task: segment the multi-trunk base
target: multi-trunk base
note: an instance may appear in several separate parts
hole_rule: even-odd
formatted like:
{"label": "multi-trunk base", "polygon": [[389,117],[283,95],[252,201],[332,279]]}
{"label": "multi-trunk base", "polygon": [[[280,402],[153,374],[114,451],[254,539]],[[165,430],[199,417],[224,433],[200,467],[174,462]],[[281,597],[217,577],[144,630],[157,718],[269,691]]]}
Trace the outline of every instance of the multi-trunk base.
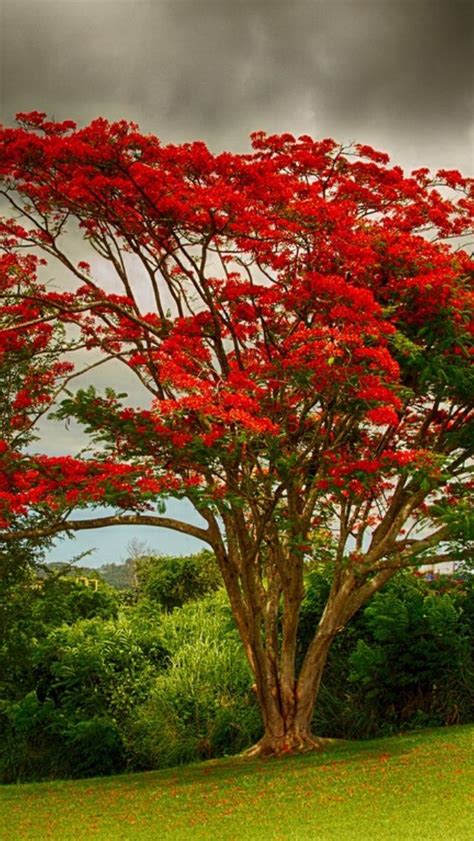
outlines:
{"label": "multi-trunk base", "polygon": [[290,731],[283,735],[277,736],[270,734],[266,734],[253,746],[243,753],[244,756],[249,758],[279,756],[317,751],[321,751],[325,747],[333,740],[313,736],[310,732]]}

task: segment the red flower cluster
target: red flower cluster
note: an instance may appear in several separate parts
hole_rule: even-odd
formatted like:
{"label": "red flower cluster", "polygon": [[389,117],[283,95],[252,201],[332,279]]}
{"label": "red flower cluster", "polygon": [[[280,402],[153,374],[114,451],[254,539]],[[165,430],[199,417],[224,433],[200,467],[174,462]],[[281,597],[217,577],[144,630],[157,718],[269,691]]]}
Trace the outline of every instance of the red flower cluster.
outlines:
{"label": "red flower cluster", "polygon": [[[113,498],[128,503],[167,492],[207,492],[214,501],[226,493],[265,501],[282,482],[293,482],[303,493],[318,488],[323,499],[335,491],[357,501],[383,491],[389,501],[395,475],[417,461],[416,453],[434,446],[446,454],[453,452],[448,441],[469,418],[464,410],[472,325],[472,262],[464,251],[451,251],[442,239],[465,234],[472,222],[473,183],[453,170],[416,171],[407,177],[386,155],[362,144],[346,150],[334,141],[254,134],[251,155],[213,154],[201,143],[165,146],[130,123],[99,119],[79,130],[72,121],[56,123],[37,112],[19,115],[20,127],[0,130],[0,176],[25,218],[2,223],[0,356],[26,359],[25,375],[10,398],[12,430],[20,426],[54,400],[56,388],[71,370],[69,360],[59,353],[58,330],[71,331],[76,347],[127,365],[152,396],[144,410],[127,409],[116,398],[80,393],[68,400],[68,412],[107,442],[109,457],[100,461],[39,461],[21,485],[21,459],[2,490],[4,510],[25,511],[28,504],[82,504]],[[37,258],[22,252],[32,246],[67,267],[77,286],[73,291],[51,291],[37,281]],[[89,261],[69,259],[62,233],[72,218],[93,248]],[[106,261],[116,280],[101,271],[98,260]]]}

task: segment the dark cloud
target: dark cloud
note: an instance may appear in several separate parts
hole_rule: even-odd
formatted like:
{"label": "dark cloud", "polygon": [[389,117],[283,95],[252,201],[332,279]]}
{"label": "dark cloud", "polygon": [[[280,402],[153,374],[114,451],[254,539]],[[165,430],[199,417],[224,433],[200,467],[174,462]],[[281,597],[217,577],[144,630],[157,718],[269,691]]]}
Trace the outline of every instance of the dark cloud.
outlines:
{"label": "dark cloud", "polygon": [[390,140],[393,148],[415,149],[417,144],[436,157],[441,142],[448,157],[469,160],[468,133],[471,125],[473,96],[472,45],[474,8],[470,0],[240,0],[3,0],[2,53],[2,119],[10,121],[15,110],[43,109],[57,116],[88,120],[100,113],[113,118],[126,116],[168,139],[202,137],[215,146],[241,148],[250,129],[307,131],[347,138]]}
{"label": "dark cloud", "polygon": [[[345,57],[340,62],[332,52],[325,83],[322,87],[326,109],[332,112],[346,129],[355,121],[380,121],[399,133],[407,134],[429,130],[462,129],[468,125],[473,113],[473,82],[472,63],[473,7],[470,3],[458,2],[449,3],[437,0],[428,3],[415,1],[410,3],[387,3],[359,2],[355,26],[350,26],[350,4],[335,4],[335,28],[339,33],[338,53]],[[345,32],[341,25],[344,19],[348,27]]]}

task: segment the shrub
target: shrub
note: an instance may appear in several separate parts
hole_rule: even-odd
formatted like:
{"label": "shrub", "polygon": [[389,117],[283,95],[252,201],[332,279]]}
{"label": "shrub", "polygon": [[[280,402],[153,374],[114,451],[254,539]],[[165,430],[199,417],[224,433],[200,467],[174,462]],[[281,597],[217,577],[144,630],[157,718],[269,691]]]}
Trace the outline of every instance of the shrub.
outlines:
{"label": "shrub", "polygon": [[38,695],[42,700],[50,699],[67,714],[80,712],[85,716],[125,716],[137,700],[142,700],[146,695],[155,671],[143,651],[128,620],[124,617],[116,621],[104,621],[99,618],[79,621],[72,626],[63,626],[51,632],[47,638],[37,645],[34,655],[35,672]]}
{"label": "shrub", "polygon": [[208,594],[217,590],[222,584],[219,570],[213,553],[207,550],[188,556],[154,556],[138,558],[136,562],[136,572],[139,592],[144,597],[156,602],[165,610],[169,611],[184,604],[189,601],[199,599]]}
{"label": "shrub", "polygon": [[[220,590],[166,614],[157,603],[146,599],[122,611],[118,617],[81,619],[56,627],[45,624],[48,617],[42,606],[36,615],[31,603],[37,598],[22,582],[4,607],[15,633],[14,640],[5,633],[0,641],[7,655],[10,680],[17,680],[16,694],[10,694],[4,681],[0,706],[0,779],[5,782],[114,773],[124,769],[151,769],[239,752],[261,736],[261,722],[251,686],[252,680],[224,591]],[[316,734],[346,738],[366,738],[420,726],[471,721],[474,717],[474,674],[472,654],[474,607],[474,576],[442,578],[429,582],[404,573],[391,581],[333,642],[313,722]],[[300,628],[300,652],[314,631],[326,599],[328,580],[317,568],[308,572]],[[85,604],[78,595],[69,604]],[[65,593],[57,591],[61,605]]]}
{"label": "shrub", "polygon": [[114,589],[104,582],[100,582],[97,591],[92,587],[76,581],[72,578],[51,575],[42,581],[42,587],[29,594],[31,605],[32,618],[37,624],[47,627],[56,627],[64,623],[72,624],[79,620],[99,617],[105,620],[117,617],[120,606],[120,596]]}
{"label": "shrub", "polygon": [[72,720],[49,699],[40,702],[35,692],[31,692],[18,702],[9,704],[4,702],[0,707],[0,732],[1,736],[0,759],[0,781],[4,783],[49,779],[60,777],[77,777],[118,772],[124,768],[126,760],[124,746],[116,723],[111,718],[95,716],[85,720],[78,718]]}
{"label": "shrub", "polygon": [[16,701],[5,699],[0,706],[0,737],[4,748],[0,752],[0,779],[4,782],[33,779],[46,779],[59,776],[66,777],[113,773],[125,767],[127,756],[122,731],[135,706],[147,697],[152,680],[165,660],[166,652],[155,642],[154,663],[139,645],[144,621],[129,622],[126,618],[105,621],[97,617],[53,629],[45,639],[31,642],[30,660],[34,689]]}
{"label": "shrub", "polygon": [[32,656],[37,642],[46,638],[50,631],[64,623],[71,625],[80,619],[97,616],[106,619],[116,617],[119,609],[119,595],[105,584],[101,584],[97,591],[69,579],[52,576],[44,580],[41,588],[37,587],[35,570],[27,569],[15,578],[0,579],[0,696],[4,699],[19,699],[36,686]]}
{"label": "shrub", "polygon": [[64,743],[68,756],[68,763],[74,777],[113,774],[124,769],[126,765],[126,753],[121,734],[116,722],[107,716],[93,716],[92,718],[71,723],[64,731]]}
{"label": "shrub", "polygon": [[54,705],[51,701],[45,704],[39,702],[35,692],[30,692],[18,702],[10,702],[3,699],[0,703],[0,782],[5,783],[38,780],[68,775],[63,742],[58,735],[56,727]]}
{"label": "shrub", "polygon": [[450,724],[472,720],[474,713],[474,674],[472,654],[472,631],[465,627],[462,612],[462,600],[456,592],[442,592],[425,583],[417,584],[408,578],[394,583],[390,591],[378,593],[364,612],[366,638],[359,639],[349,658],[350,669],[349,677],[362,703],[371,709],[379,732],[391,732],[417,726]]}
{"label": "shrub", "polygon": [[233,624],[225,594],[221,592],[163,617],[161,632],[163,644],[171,653],[168,669],[156,678],[149,697],[137,710],[129,736],[129,743],[134,754],[134,762],[138,767],[154,768],[219,756],[240,751],[259,736],[261,725],[257,707],[251,690],[252,678]]}
{"label": "shrub", "polygon": [[[472,620],[474,604],[474,577],[468,574],[464,578],[440,577],[431,583],[406,572],[397,576],[355,617],[347,628],[335,639],[329,657],[314,718],[314,730],[324,735],[347,738],[367,738],[416,727],[468,722],[474,719],[474,668],[472,653]],[[320,616],[327,582],[321,573],[314,571],[307,578],[307,592],[302,614],[301,633],[307,637],[314,629]]]}

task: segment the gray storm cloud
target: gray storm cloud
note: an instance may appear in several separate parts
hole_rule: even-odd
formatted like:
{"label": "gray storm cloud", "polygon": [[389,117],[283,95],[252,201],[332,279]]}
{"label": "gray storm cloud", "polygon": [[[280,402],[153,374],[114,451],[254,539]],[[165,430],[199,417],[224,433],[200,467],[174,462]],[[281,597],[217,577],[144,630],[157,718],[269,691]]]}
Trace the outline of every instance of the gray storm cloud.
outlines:
{"label": "gray storm cloud", "polygon": [[16,110],[41,109],[59,118],[72,117],[84,122],[100,114],[137,120],[145,130],[156,132],[166,140],[203,139],[215,148],[245,149],[248,132],[258,128],[274,131],[301,131],[369,142],[389,142],[389,150],[410,161],[427,155],[427,163],[469,166],[472,151],[468,147],[473,113],[472,43],[474,7],[469,0],[298,0],[100,0],[3,0],[2,53],[2,120],[10,123]]}

